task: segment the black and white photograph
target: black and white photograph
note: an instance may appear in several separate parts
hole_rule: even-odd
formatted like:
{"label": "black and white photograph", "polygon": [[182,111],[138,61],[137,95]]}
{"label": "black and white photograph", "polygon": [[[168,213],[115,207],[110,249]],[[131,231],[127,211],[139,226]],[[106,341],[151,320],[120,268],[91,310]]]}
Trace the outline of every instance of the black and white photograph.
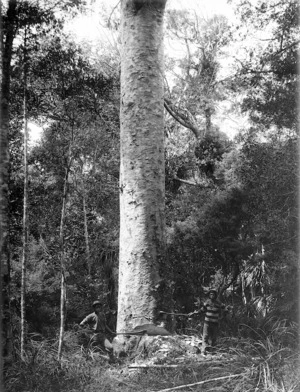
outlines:
{"label": "black and white photograph", "polygon": [[0,74],[0,392],[300,392],[299,315],[300,311],[299,214],[300,33],[298,0],[0,0],[1,61]]}

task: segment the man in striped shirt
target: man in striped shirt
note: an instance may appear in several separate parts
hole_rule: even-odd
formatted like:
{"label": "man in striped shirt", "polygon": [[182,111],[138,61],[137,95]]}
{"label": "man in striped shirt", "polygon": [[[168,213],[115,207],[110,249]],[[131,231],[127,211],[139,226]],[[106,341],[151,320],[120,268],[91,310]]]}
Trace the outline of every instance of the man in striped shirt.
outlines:
{"label": "man in striped shirt", "polygon": [[216,289],[211,289],[208,293],[209,298],[203,305],[200,310],[205,313],[202,341],[202,345],[201,354],[206,355],[208,346],[212,347],[215,346],[217,338],[219,326],[219,319],[220,321],[222,311],[225,309],[225,305],[220,302],[217,298],[217,294],[218,294]]}

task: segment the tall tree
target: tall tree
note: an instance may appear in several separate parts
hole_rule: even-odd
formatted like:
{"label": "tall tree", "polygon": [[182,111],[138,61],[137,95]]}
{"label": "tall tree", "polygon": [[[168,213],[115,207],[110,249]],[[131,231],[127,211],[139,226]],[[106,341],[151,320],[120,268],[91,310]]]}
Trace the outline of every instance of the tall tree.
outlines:
{"label": "tall tree", "polygon": [[[297,62],[297,56],[300,40],[299,17],[299,2],[295,0],[287,0],[281,3],[275,0],[265,1],[260,0],[256,3],[239,0],[234,0],[233,4],[240,19],[235,29],[234,38],[243,42],[246,47],[239,51],[240,59],[236,59],[236,66],[238,70],[238,77],[235,84],[235,89],[239,86],[244,97],[242,104],[242,110],[249,113],[250,118],[254,124],[259,124],[265,128],[277,127],[280,131],[285,128],[296,129],[298,113],[297,98],[297,91],[299,80]],[[255,38],[247,41],[246,37]]]}
{"label": "tall tree", "polygon": [[66,274],[65,251],[64,238],[65,222],[66,212],[66,208],[68,193],[68,182],[70,169],[72,161],[71,155],[72,149],[72,143],[70,142],[68,155],[67,160],[67,165],[65,169],[65,173],[63,193],[61,214],[61,218],[59,235],[60,243],[60,252],[61,286],[60,313],[60,332],[59,337],[58,356],[58,360],[61,361],[63,342],[64,336],[64,332],[66,313],[66,301],[67,293]]}
{"label": "tall tree", "polygon": [[2,300],[4,312],[0,314],[5,316],[3,318],[4,337],[4,349],[7,356],[12,355],[12,341],[11,330],[9,320],[9,296],[8,292],[9,288],[10,271],[9,252],[9,229],[8,208],[9,156],[8,140],[10,111],[9,110],[10,93],[11,71],[11,65],[13,46],[13,42],[16,34],[17,16],[17,0],[10,0],[8,6],[5,18],[3,16],[1,27],[1,42],[2,48],[1,52],[2,56],[1,61],[1,105],[0,128],[1,132],[0,136],[1,140],[0,161],[0,184],[1,192],[0,196],[1,220],[1,235],[0,250],[1,258],[0,262],[2,267],[1,280],[4,280],[0,283],[5,283],[1,292],[6,294]]}
{"label": "tall tree", "polygon": [[218,80],[218,73],[221,68],[220,61],[222,50],[227,42],[226,36],[228,29],[228,24],[226,18],[222,16],[215,16],[206,20],[195,13],[184,11],[173,10],[168,12],[167,23],[167,31],[170,38],[175,39],[182,48],[185,53],[180,59],[174,59],[170,57],[167,68],[173,80],[173,84],[172,88],[168,86],[168,96],[165,100],[165,108],[180,124],[192,130],[196,138],[202,139],[205,135],[210,133],[213,127],[212,118],[216,110],[215,108],[218,101],[224,100],[224,93],[222,85]]}
{"label": "tall tree", "polygon": [[24,184],[23,207],[23,249],[22,256],[21,291],[21,345],[20,349],[21,355],[21,359],[24,360],[25,350],[25,314],[25,307],[26,303],[25,299],[26,291],[26,267],[28,255],[28,129],[27,106],[27,30],[25,26],[24,39],[24,73],[23,77],[24,89],[23,105],[24,127],[24,141],[23,145],[24,151]]}
{"label": "tall tree", "polygon": [[123,0],[121,4],[122,19],[121,26],[122,51],[121,57],[121,148],[120,183],[120,238],[118,307],[117,328],[119,332],[136,325],[155,320],[157,308],[160,300],[159,296],[160,278],[159,272],[160,266],[164,261],[164,234],[165,228],[164,205],[164,150],[163,51],[163,18],[166,0],[149,1],[145,0]]}
{"label": "tall tree", "polygon": [[[2,269],[3,271],[2,265],[3,259],[2,255],[3,227],[3,212],[4,212],[2,208],[0,208],[0,336],[3,337],[3,323],[2,319],[3,311],[2,278]],[[4,391],[4,383],[3,362],[3,339],[0,339],[0,389]],[[0,2],[0,27],[1,31],[0,38],[1,67],[1,78],[2,76],[2,52],[3,46],[2,23],[2,2]],[[2,156],[3,152],[2,147],[3,143],[2,138],[2,125],[1,123],[0,132],[0,150],[1,162],[2,160]],[[3,198],[2,193],[2,171],[0,174],[0,201],[2,202]],[[2,105],[0,105],[0,118],[2,118]],[[0,99],[2,95],[2,85],[1,83]]]}

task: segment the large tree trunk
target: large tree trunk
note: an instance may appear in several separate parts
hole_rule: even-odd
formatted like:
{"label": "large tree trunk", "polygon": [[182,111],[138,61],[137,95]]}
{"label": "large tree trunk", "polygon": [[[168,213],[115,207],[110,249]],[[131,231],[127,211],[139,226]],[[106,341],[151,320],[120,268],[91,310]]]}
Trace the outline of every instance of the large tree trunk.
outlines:
{"label": "large tree trunk", "polygon": [[120,250],[118,308],[117,331],[121,332],[140,324],[154,322],[160,301],[160,266],[164,261],[164,233],[165,229],[164,206],[165,189],[164,166],[164,116],[163,83],[163,17],[166,0],[149,1],[145,0],[122,0],[122,42],[121,65],[121,155],[120,180]]}
{"label": "large tree trunk", "polygon": [[0,379],[0,390],[4,390],[1,385],[3,381],[2,376],[2,370],[3,366],[2,361],[4,355],[6,360],[11,360],[13,355],[12,336],[12,330],[11,325],[9,285],[10,279],[9,244],[9,229],[8,206],[9,158],[8,142],[9,126],[9,112],[11,63],[13,44],[17,26],[17,0],[9,0],[5,24],[2,19],[1,28],[1,89],[0,96],[1,100],[0,117],[0,205],[1,213],[0,220],[1,224],[0,229],[0,275],[1,283],[0,288],[1,304],[0,314],[2,325],[0,336],[3,336],[0,346],[0,370],[1,374]]}

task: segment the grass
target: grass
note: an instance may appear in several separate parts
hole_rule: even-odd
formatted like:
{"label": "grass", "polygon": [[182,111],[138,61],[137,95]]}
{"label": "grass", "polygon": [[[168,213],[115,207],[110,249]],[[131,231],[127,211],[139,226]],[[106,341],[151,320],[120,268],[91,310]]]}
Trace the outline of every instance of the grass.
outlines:
{"label": "grass", "polygon": [[120,392],[160,391],[164,389],[232,375],[239,373],[239,377],[207,382],[201,386],[185,387],[179,391],[231,392],[298,392],[300,388],[300,368],[299,353],[295,344],[297,337],[296,328],[286,327],[285,322],[273,321],[269,330],[266,328],[256,331],[256,339],[245,337],[221,339],[215,355],[210,356],[211,361],[199,362],[195,354],[194,362],[181,356],[180,368],[165,368],[129,369],[130,361],[126,358],[122,363],[111,364],[99,353],[89,350],[83,350],[73,341],[71,334],[67,341],[62,362],[58,363],[56,358],[57,352],[57,342],[46,340],[37,341],[33,339],[28,343],[26,361],[17,360],[6,369],[6,384],[7,392],[105,392],[113,391]]}

